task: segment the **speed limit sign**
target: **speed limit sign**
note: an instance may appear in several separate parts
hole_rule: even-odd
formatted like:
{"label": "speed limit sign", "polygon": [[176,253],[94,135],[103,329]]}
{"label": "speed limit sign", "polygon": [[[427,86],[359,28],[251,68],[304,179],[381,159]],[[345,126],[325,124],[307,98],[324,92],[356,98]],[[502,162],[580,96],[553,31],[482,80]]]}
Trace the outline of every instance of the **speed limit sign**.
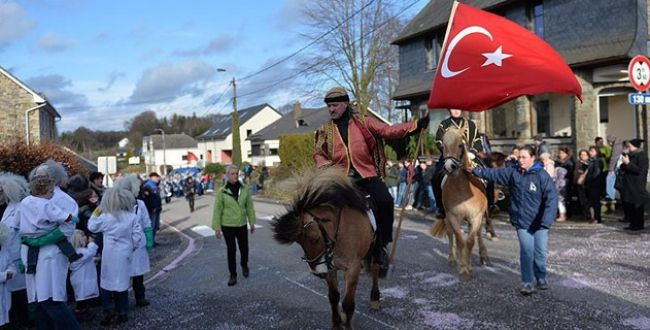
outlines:
{"label": "speed limit sign", "polygon": [[639,91],[644,91],[648,90],[650,81],[650,60],[646,57],[642,55],[638,55],[633,58],[630,62],[628,68],[628,73],[630,81],[634,88]]}

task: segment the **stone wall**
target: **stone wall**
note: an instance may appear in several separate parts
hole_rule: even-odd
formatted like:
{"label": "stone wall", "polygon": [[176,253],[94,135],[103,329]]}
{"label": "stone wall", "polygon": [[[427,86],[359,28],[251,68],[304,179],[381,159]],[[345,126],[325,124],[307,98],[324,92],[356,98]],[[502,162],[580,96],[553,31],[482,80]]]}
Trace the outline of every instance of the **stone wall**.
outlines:
{"label": "stone wall", "polygon": [[[0,73],[0,140],[9,142],[25,138],[25,119],[24,114],[26,110],[37,105],[33,101],[33,96],[10,79]],[[36,124],[38,124],[38,116],[36,116]]]}

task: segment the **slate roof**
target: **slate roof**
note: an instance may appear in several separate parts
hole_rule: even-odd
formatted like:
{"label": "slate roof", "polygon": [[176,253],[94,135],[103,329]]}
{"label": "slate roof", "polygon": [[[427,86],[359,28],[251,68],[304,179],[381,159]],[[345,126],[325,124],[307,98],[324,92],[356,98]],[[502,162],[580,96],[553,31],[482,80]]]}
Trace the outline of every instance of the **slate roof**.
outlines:
{"label": "slate roof", "polygon": [[287,134],[295,134],[313,132],[330,119],[328,111],[326,111],[326,107],[320,108],[301,108],[303,125],[296,127],[296,122],[293,117],[292,111],[284,115],[279,119],[247,138],[247,140],[274,140],[279,139],[280,135]]}
{"label": "slate roof", "polygon": [[[399,44],[441,27],[447,23],[451,11],[453,0],[431,0],[406,26],[400,33],[397,38],[393,41],[393,44]],[[458,2],[467,4],[477,8],[485,9],[494,7],[509,2],[513,2],[510,0],[467,0]]]}
{"label": "slate roof", "polygon": [[[296,122],[293,117],[293,112],[289,112],[282,117],[258,132],[248,137],[247,140],[254,141],[275,140],[279,139],[280,135],[289,134],[298,134],[311,132],[315,131],[330,119],[330,116],[326,106],[319,108],[301,108],[302,119],[302,125],[296,127]],[[380,120],[385,123],[389,123],[385,119],[371,109],[368,109],[368,114]]]}
{"label": "slate roof", "polygon": [[[185,134],[165,134],[165,149],[170,149],[197,148],[198,144],[195,139]],[[162,135],[151,135],[147,138],[153,143],[153,149],[163,149]]]}
{"label": "slate roof", "polygon": [[[200,140],[223,140],[231,133],[232,123],[232,113],[227,114],[220,114],[213,117],[213,125],[203,133],[196,138]],[[268,107],[277,112],[277,110],[267,103],[257,105],[237,111],[240,119],[240,125],[245,123],[260,111],[267,107]]]}

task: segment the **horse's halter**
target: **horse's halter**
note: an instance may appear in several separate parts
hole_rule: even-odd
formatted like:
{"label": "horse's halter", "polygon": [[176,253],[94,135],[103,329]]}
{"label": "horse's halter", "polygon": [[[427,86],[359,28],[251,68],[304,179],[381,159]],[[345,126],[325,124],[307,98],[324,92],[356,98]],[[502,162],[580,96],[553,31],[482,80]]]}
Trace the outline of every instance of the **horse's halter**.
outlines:
{"label": "horse's halter", "polygon": [[[331,221],[329,219],[325,219],[316,216],[310,211],[305,212],[313,218],[303,225],[303,229],[309,229],[312,225],[317,224],[321,233],[321,235],[325,241],[325,249],[315,257],[309,260],[306,255],[302,257],[303,261],[307,262],[310,267],[314,269],[321,264],[325,264],[328,270],[329,271],[333,269],[333,252],[338,235],[340,224],[342,208],[339,208],[337,218],[337,223],[335,231],[334,239],[331,239],[327,232],[323,226],[323,222]],[[319,261],[324,255],[324,260],[319,262]],[[321,277],[325,275],[317,275]]]}
{"label": "horse's halter", "polygon": [[456,171],[462,167],[463,163],[462,159],[464,155],[467,151],[466,150],[466,145],[464,139],[461,138],[462,142],[460,146],[460,151],[458,155],[456,156],[447,156],[443,158],[443,162],[446,164],[447,160],[451,160],[456,168],[452,171],[448,171],[448,173],[452,173]]}

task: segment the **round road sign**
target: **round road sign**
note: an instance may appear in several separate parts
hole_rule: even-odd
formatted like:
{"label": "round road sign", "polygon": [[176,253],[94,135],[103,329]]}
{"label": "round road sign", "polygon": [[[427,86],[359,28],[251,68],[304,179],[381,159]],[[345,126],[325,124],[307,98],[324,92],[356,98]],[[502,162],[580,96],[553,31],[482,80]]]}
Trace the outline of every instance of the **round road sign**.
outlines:
{"label": "round road sign", "polygon": [[628,68],[628,75],[631,83],[636,90],[640,91],[644,91],[648,90],[650,81],[650,61],[647,57],[642,55],[638,55],[633,58],[630,62]]}

